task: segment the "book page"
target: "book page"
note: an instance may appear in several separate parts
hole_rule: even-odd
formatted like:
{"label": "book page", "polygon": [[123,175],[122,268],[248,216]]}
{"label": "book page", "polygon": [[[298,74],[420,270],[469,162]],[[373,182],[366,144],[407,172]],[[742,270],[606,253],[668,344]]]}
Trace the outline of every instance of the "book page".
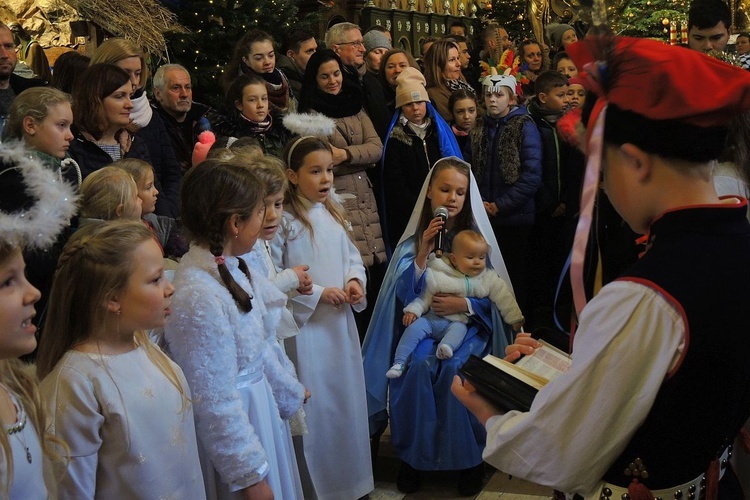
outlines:
{"label": "book page", "polygon": [[571,363],[571,359],[566,353],[543,341],[540,341],[543,346],[535,350],[533,354],[525,356],[515,363],[516,366],[534,374],[547,380],[552,380],[569,369]]}
{"label": "book page", "polygon": [[549,380],[538,376],[522,368],[517,367],[517,365],[508,362],[503,359],[491,355],[487,355],[482,360],[486,362],[532,387],[538,390],[542,388]]}

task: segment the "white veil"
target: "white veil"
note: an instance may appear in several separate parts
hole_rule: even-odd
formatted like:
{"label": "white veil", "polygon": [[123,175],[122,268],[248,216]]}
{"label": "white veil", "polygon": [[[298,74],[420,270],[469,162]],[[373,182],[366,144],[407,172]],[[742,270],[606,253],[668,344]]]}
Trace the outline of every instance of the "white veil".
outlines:
{"label": "white veil", "polygon": [[490,248],[490,262],[497,274],[506,281],[513,291],[513,287],[495,236],[482,201],[477,182],[471,170],[471,165],[457,157],[451,156],[442,158],[433,165],[424,182],[414,209],[404,232],[398,242],[400,244],[416,233],[418,228],[430,181],[436,166],[442,162],[449,161],[464,165],[469,169],[470,189],[470,207],[477,230],[483,235]]}

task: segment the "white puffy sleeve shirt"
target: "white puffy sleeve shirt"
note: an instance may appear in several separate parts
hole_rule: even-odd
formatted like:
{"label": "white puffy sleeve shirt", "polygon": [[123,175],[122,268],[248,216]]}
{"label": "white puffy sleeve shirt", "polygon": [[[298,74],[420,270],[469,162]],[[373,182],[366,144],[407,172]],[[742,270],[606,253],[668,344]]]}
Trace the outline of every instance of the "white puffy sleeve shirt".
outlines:
{"label": "white puffy sleeve shirt", "polygon": [[569,493],[577,493],[587,498],[597,498],[602,477],[645,419],[665,378],[680,358],[684,349],[686,327],[680,312],[660,294],[647,286],[627,281],[616,281],[604,287],[582,312],[578,331],[575,336],[571,369],[545,386],[537,395],[529,412],[510,412],[487,420],[487,444],[483,456],[486,461],[504,472]]}

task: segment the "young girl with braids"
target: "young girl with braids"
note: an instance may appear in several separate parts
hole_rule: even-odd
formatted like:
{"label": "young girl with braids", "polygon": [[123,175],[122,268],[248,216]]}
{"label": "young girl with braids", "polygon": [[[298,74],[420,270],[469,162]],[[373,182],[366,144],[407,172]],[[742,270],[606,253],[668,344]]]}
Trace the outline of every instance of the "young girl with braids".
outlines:
{"label": "young girl with braids", "polygon": [[174,288],[165,277],[161,251],[150,230],[139,221],[117,220],[87,224],[73,235],[61,254],[52,290],[44,340],[40,345],[37,360],[37,375],[42,379],[41,390],[50,418],[49,430],[70,446],[70,460],[67,472],[59,484],[61,498],[205,498],[196,439],[191,398],[183,372],[147,337],[146,330],[162,327],[170,311],[169,306]]}
{"label": "young girl with braids", "polygon": [[181,193],[183,224],[191,239],[190,249],[182,258],[175,274],[174,314],[165,327],[165,338],[169,352],[185,371],[194,395],[197,433],[204,452],[204,477],[209,498],[280,499],[303,498],[289,427],[284,420],[298,412],[306,391],[287,366],[288,362],[273,334],[286,302],[286,296],[267,280],[263,272],[249,268],[243,256],[253,250],[264,220],[264,187],[248,166],[236,158],[224,159],[208,159],[186,173]]}
{"label": "young girl with braids", "polygon": [[349,500],[362,497],[372,491],[373,486],[363,368],[359,339],[352,309],[359,311],[365,308],[365,271],[361,256],[351,237],[351,225],[345,220],[341,205],[332,199],[333,165],[331,145],[315,136],[300,137],[289,143],[284,154],[288,167],[287,173],[291,186],[285,201],[286,209],[277,235],[272,244],[272,253],[276,267],[286,268],[307,264],[313,284],[312,295],[300,295],[291,299],[293,314],[301,333],[286,340],[286,347],[297,368],[300,380],[314,395],[305,407],[306,417],[309,433],[296,442],[298,455],[303,453],[310,477],[303,477],[306,498]]}
{"label": "young girl with braids", "polygon": [[[278,289],[289,297],[299,294],[310,295],[312,291],[312,280],[307,271],[310,266],[300,265],[287,269],[277,269],[272,260],[270,248],[270,243],[274,238],[281,224],[284,198],[287,191],[288,183],[283,161],[273,156],[265,155],[251,144],[241,144],[237,142],[219,152],[214,153],[214,157],[243,161],[265,187],[265,214],[260,233],[252,251],[242,257],[250,267],[261,271]],[[287,304],[282,313],[275,331],[271,330],[266,332],[271,341],[275,337],[284,352],[284,339],[297,335],[299,331],[291,312],[291,305]],[[308,430],[304,418],[305,412],[302,408],[289,420],[292,436],[307,434]],[[285,354],[281,360],[296,377],[296,369]],[[299,470],[304,470],[300,462],[298,457]]]}
{"label": "young girl with braids", "polygon": [[[57,441],[46,432],[47,425],[36,378],[17,357],[33,352],[37,345],[35,334],[37,329],[32,322],[40,293],[25,277],[27,270],[21,250],[43,249],[56,242],[61,231],[75,212],[75,197],[71,186],[56,181],[56,176],[37,159],[30,158],[27,151],[19,146],[12,147],[7,144],[0,145],[0,180],[4,195],[0,197],[0,425],[0,498],[32,500],[56,498],[56,494],[48,460],[59,458],[58,451],[65,455],[64,448],[56,451],[52,444]],[[22,193],[26,191],[45,195],[35,199]],[[17,196],[5,196],[6,191]]]}

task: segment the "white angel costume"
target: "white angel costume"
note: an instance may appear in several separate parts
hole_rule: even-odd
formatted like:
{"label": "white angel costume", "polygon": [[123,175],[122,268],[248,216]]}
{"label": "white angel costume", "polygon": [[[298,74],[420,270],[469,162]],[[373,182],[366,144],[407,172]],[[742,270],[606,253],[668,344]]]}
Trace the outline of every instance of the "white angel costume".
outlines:
{"label": "white angel costume", "polygon": [[[374,489],[371,462],[364,378],[358,333],[351,307],[346,305],[339,308],[319,302],[325,287],[344,287],[349,280],[358,279],[366,290],[365,271],[360,253],[343,227],[336,221],[323,204],[301,200],[308,209],[307,216],[314,230],[314,236],[289,213],[285,213],[278,233],[271,246],[274,263],[282,269],[307,264],[314,284],[312,295],[299,295],[291,299],[294,317],[300,329],[300,334],[285,341],[287,349],[297,368],[300,380],[313,395],[305,406],[309,434],[301,437],[297,451],[303,454],[309,470],[309,478],[303,477],[306,498],[353,500],[367,494]],[[358,311],[364,309],[367,304],[363,303],[352,307]]]}
{"label": "white angel costume", "polygon": [[236,282],[252,297],[252,310],[247,313],[242,312],[221,280],[215,258],[207,249],[194,245],[183,257],[175,273],[175,293],[172,299],[172,314],[165,328],[165,338],[169,353],[183,369],[194,394],[196,427],[201,447],[207,493],[209,498],[235,498],[240,496],[238,491],[266,479],[276,498],[303,498],[288,425],[282,420],[290,417],[299,409],[304,397],[304,388],[281,360],[286,359],[278,343],[266,332],[274,332],[286,300],[285,296],[269,282],[261,272],[251,268],[252,285],[241,270],[236,257],[225,257],[226,265]]}
{"label": "white angel costume", "polygon": [[[255,268],[264,273],[275,286],[289,297],[295,296],[300,285],[296,272],[292,269],[278,270],[273,263],[268,242],[259,238],[251,252],[243,256],[249,266]],[[284,339],[297,335],[299,331],[291,311],[291,307],[288,303],[283,310],[275,332],[275,338],[279,343],[282,352],[286,354],[284,346]],[[290,429],[293,436],[308,434],[308,430],[305,420],[305,410],[301,407],[289,420]],[[280,361],[296,376],[296,371],[293,364],[285,354]],[[266,332],[270,340],[274,338],[274,331]]]}
{"label": "white angel costume", "polygon": [[[20,400],[11,390],[4,386],[3,387],[11,398],[17,414],[16,423],[3,426],[11,447],[13,462],[13,476],[8,493],[9,500],[46,500],[49,496],[44,482],[39,480],[43,475],[44,459],[39,435],[32,422],[28,417]],[[7,468],[3,462],[0,468],[0,484],[4,485],[8,484]]]}
{"label": "white angel costume", "polygon": [[[182,410],[183,401],[180,393],[148,356],[144,348],[140,346],[131,351],[116,355],[104,355],[69,350],[40,384],[41,394],[49,416],[49,431],[68,444],[70,451],[70,461],[65,475],[59,483],[59,499],[166,498],[205,499],[191,404]],[[173,368],[180,377],[183,388],[187,391],[188,386],[179,367],[173,364]]]}

